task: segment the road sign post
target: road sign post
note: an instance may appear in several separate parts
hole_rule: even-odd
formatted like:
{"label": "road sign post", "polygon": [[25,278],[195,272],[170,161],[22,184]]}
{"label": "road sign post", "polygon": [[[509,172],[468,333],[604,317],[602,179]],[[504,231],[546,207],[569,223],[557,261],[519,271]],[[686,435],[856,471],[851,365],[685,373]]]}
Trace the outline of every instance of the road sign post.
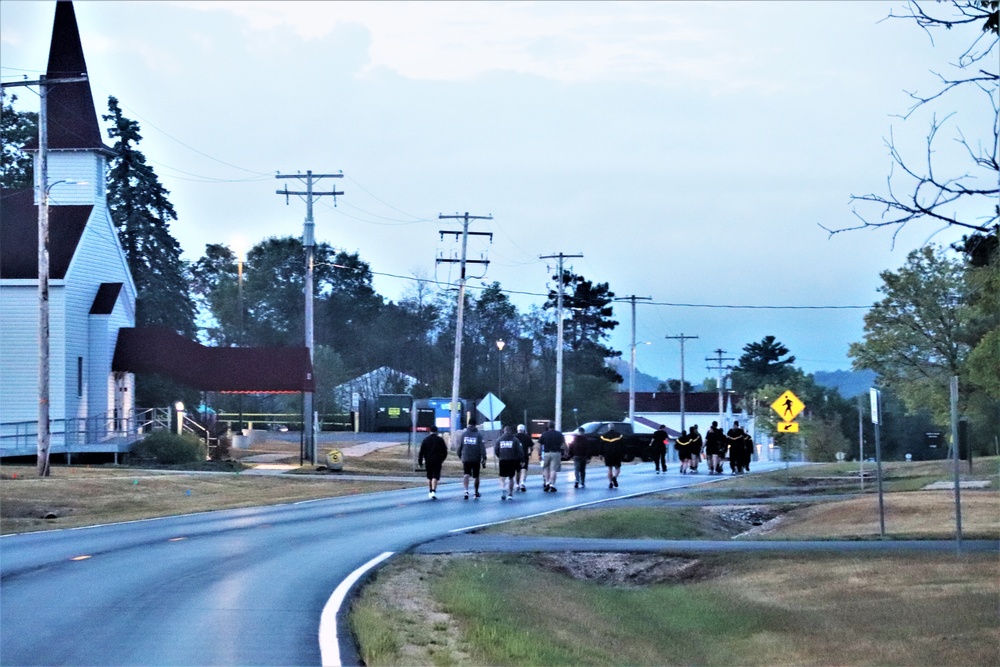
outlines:
{"label": "road sign post", "polygon": [[881,411],[880,392],[877,388],[870,388],[870,395],[872,419],[874,427],[875,439],[877,484],[878,488],[879,523],[880,529],[880,538],[884,540],[885,536],[884,501],[883,492],[881,461],[880,434]]}

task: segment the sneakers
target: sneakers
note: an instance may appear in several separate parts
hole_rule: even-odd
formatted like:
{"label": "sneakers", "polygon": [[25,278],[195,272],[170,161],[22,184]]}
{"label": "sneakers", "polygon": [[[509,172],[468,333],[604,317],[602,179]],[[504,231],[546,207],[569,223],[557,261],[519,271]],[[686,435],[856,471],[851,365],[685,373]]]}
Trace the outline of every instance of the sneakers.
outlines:
{"label": "sneakers", "polygon": [[580,489],[585,488],[585,483],[581,482],[580,485]]}
{"label": "sneakers", "polygon": [[611,482],[609,482],[608,488],[610,489],[614,489],[615,487],[613,481]]}
{"label": "sneakers", "polygon": [[469,499],[469,493],[466,491],[464,494],[464,499],[467,500]]}
{"label": "sneakers", "polygon": [[520,492],[526,492],[526,487],[523,483],[521,486],[520,484]]}
{"label": "sneakers", "polygon": [[554,485],[550,485],[549,488],[549,492],[551,493],[555,493],[557,490],[555,486]]}
{"label": "sneakers", "polygon": [[550,486],[548,483],[544,483],[543,488],[543,492],[549,492]]}
{"label": "sneakers", "polygon": [[474,494],[474,498],[477,499],[478,499],[482,496],[481,495],[479,492],[475,492]]}
{"label": "sneakers", "polygon": [[436,500],[437,497],[435,492],[434,491],[430,491],[428,494],[428,498],[431,500]]}
{"label": "sneakers", "polygon": [[579,482],[575,482],[574,484],[574,488],[577,489],[580,487]]}
{"label": "sneakers", "polygon": [[613,486],[616,488],[618,488],[618,484],[617,477],[616,477],[612,479]]}
{"label": "sneakers", "polygon": [[501,500],[502,502],[507,500],[508,497],[506,492],[504,490],[501,495]]}

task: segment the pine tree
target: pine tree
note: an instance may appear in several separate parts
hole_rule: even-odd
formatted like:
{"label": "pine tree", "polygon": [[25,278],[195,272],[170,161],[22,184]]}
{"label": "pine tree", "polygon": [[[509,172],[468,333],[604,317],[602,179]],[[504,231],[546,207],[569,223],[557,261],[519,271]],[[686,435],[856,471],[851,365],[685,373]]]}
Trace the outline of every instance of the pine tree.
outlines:
{"label": "pine tree", "polygon": [[195,335],[195,310],[185,275],[185,266],[181,256],[181,248],[170,232],[169,223],[178,217],[168,198],[169,192],[161,185],[157,176],[137,147],[142,138],[138,123],[123,116],[117,99],[113,96],[108,98],[110,113],[101,117],[113,124],[108,130],[109,137],[116,141],[108,175],[108,205],[137,288],[137,326],[159,325],[168,327],[192,339]]}

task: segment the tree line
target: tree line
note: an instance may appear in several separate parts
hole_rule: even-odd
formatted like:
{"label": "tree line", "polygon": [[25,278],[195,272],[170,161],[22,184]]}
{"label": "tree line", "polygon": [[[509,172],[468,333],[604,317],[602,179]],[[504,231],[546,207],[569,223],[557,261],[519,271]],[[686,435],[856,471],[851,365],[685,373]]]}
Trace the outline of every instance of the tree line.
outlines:
{"label": "tree line", "polygon": [[[959,71],[972,74],[944,77],[938,93],[915,97],[914,110],[946,104],[955,88],[976,87],[992,105],[993,125],[976,144],[968,138],[983,132],[962,132],[960,144],[967,148],[968,173],[943,178],[930,162],[941,124],[933,120],[927,139],[928,173],[924,174],[890,143],[890,156],[902,177],[916,183],[909,197],[890,180],[890,194],[853,197],[858,204],[883,206],[882,216],[855,210],[864,227],[902,226],[922,219],[970,230],[961,242],[947,247],[928,245],[911,252],[902,268],[881,273],[883,298],[866,314],[864,337],[849,348],[855,369],[874,369],[886,394],[888,456],[920,449],[925,431],[948,429],[948,379],[960,377],[960,412],[972,421],[979,450],[989,452],[997,441],[1000,410],[1000,252],[997,241],[1000,108],[996,103],[997,0],[956,0],[943,6],[952,13],[933,14],[914,1],[905,17],[926,29],[973,29],[970,48],[956,60]],[[169,227],[177,217],[166,190],[138,147],[142,138],[139,124],[123,115],[117,99],[110,96],[105,119],[114,151],[108,170],[108,205],[137,288],[137,326],[161,325],[216,346],[302,346],[304,267],[302,242],[293,236],[262,239],[245,256],[241,280],[237,255],[225,244],[209,244],[200,259],[186,263]],[[413,396],[450,396],[456,302],[450,288],[418,277],[396,302],[375,292],[371,267],[358,255],[320,243],[315,251],[315,361],[318,411],[334,411],[332,387],[383,365],[419,379]],[[556,360],[555,287],[543,304],[521,313],[496,281],[477,294],[466,296],[460,395],[471,399],[502,388],[507,418],[519,422],[521,415],[552,416]],[[778,435],[789,450],[805,442],[812,460],[829,460],[835,451],[851,451],[857,439],[859,404],[813,382],[774,335],[747,344],[731,376],[732,388],[745,398],[742,407],[765,423],[772,418],[768,405],[785,389],[792,389],[808,406],[802,437]],[[580,422],[615,414],[614,394],[623,378],[606,363],[621,354],[607,346],[614,327],[611,287],[566,270],[551,279],[562,282],[565,308],[564,411],[573,410]],[[37,114],[16,110],[16,96],[3,97],[1,118],[0,185],[13,188],[32,187],[32,158],[22,148],[37,132]],[[153,405],[199,400],[190,390],[159,376],[137,378],[137,404]],[[664,389],[679,390],[679,380],[666,380]]]}

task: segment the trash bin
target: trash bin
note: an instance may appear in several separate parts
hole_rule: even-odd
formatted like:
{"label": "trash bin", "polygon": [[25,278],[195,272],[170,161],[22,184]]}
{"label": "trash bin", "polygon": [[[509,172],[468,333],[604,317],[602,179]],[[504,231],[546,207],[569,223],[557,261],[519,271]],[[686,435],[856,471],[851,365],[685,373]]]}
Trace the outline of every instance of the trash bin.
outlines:
{"label": "trash bin", "polygon": [[343,471],[343,453],[338,449],[332,449],[327,454],[327,468],[331,471]]}

